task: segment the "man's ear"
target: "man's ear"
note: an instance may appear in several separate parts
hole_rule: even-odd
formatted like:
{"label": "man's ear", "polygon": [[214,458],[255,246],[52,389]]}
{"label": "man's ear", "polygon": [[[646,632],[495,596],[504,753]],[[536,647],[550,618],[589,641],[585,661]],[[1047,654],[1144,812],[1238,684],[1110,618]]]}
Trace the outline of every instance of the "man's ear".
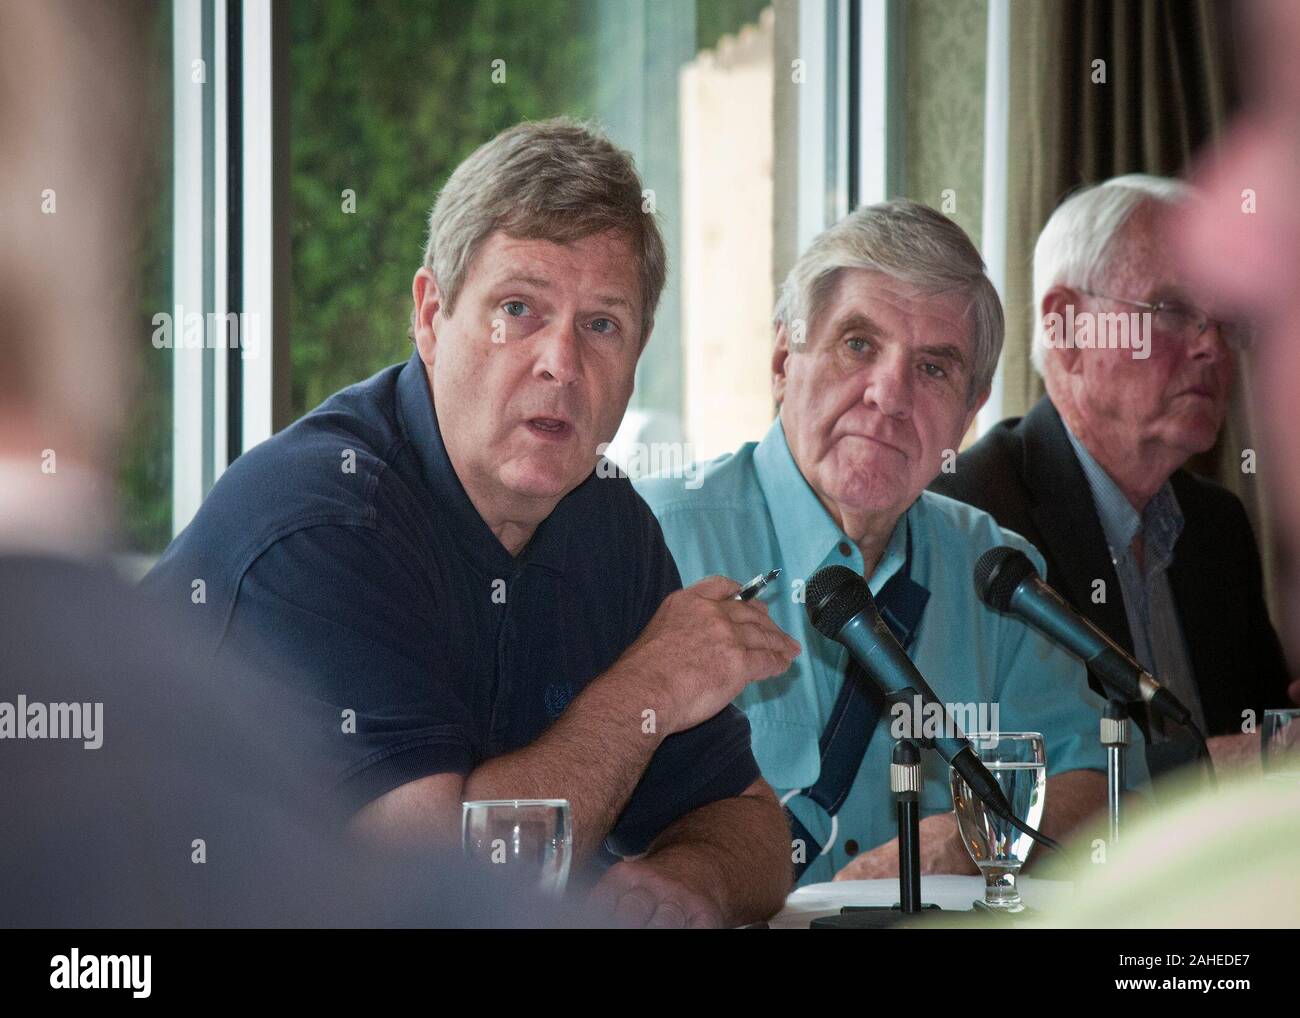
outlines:
{"label": "man's ear", "polygon": [[442,295],[433,272],[428,267],[421,267],[413,277],[412,292],[415,310],[414,339],[422,361],[428,366],[432,367],[437,339],[434,324],[435,318],[442,306]]}
{"label": "man's ear", "polygon": [[784,322],[777,322],[775,340],[771,358],[772,384],[772,392],[775,403],[779,404],[783,402],[787,378],[787,365],[790,354],[788,329]]}
{"label": "man's ear", "polygon": [[[1076,317],[1080,311],[1081,294],[1073,288],[1065,285],[1055,285],[1044,294],[1040,311],[1044,334],[1036,337],[1035,342],[1046,342],[1049,336],[1057,337],[1050,354],[1064,374],[1073,374],[1081,369],[1080,349],[1073,343],[1074,337],[1070,336],[1066,345],[1067,309],[1072,306]],[[1048,351],[1044,351],[1044,365],[1046,365]]]}

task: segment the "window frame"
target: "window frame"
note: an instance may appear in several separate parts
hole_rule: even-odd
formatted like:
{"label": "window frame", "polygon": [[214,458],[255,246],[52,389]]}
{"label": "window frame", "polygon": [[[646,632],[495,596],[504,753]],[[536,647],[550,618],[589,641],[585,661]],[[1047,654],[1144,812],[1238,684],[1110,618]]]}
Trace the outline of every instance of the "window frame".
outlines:
{"label": "window frame", "polygon": [[[289,312],[288,9],[262,0],[173,0],[174,137],[173,293],[172,535],[185,528],[219,476],[236,457],[289,422]],[[223,327],[229,313],[257,336],[256,357],[226,347]],[[185,314],[202,314],[204,345],[200,351],[181,348]]]}

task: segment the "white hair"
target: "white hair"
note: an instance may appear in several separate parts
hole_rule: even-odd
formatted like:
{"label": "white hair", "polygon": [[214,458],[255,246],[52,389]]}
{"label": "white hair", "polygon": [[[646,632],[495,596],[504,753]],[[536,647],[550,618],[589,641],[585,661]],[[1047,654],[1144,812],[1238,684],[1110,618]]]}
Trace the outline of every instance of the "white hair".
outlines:
{"label": "white hair", "polygon": [[1144,174],[1129,174],[1110,179],[1074,193],[1057,207],[1042,230],[1035,246],[1033,266],[1033,304],[1034,338],[1031,353],[1032,364],[1041,376],[1044,372],[1045,354],[1048,345],[1042,319],[1042,300],[1053,286],[1066,285],[1081,289],[1095,288],[1112,261],[1115,238],[1139,207],[1153,203],[1174,207],[1193,195],[1190,186],[1181,180]]}
{"label": "white hair", "polygon": [[773,318],[789,328],[801,321],[808,332],[834,290],[843,269],[873,270],[921,289],[929,295],[956,293],[968,299],[967,315],[972,337],[972,366],[967,398],[971,404],[990,386],[1003,343],[1004,319],[1001,301],[986,274],[980,254],[960,226],[937,211],[914,201],[899,199],[859,208],[818,236],[796,262],[781,287]]}

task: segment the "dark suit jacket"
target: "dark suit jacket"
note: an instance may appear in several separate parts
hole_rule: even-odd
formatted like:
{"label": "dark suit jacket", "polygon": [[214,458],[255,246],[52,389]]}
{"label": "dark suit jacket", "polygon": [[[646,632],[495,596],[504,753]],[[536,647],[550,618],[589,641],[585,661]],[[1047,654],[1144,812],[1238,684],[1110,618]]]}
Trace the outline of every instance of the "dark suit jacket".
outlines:
{"label": "dark suit jacket", "polygon": [[[1168,574],[1210,736],[1241,732],[1242,710],[1254,709],[1258,724],[1265,708],[1287,705],[1288,668],[1264,602],[1259,554],[1242,502],[1219,486],[1179,469],[1170,479],[1185,521]],[[1036,546],[1046,559],[1048,581],[1078,610],[1132,654],[1133,645],[1119,583],[1089,487],[1056,408],[1045,396],[1022,418],[1004,420],[958,458],[955,474],[941,474],[931,489],[989,511],[1002,526],[1018,532]],[[1106,603],[1092,603],[1093,580],[1105,580]]]}

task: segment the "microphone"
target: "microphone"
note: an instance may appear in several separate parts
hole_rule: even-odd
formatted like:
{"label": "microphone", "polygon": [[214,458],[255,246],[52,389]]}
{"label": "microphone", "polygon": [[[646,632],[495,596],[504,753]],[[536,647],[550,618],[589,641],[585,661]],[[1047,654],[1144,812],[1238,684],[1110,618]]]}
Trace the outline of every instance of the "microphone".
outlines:
{"label": "microphone", "polygon": [[1195,731],[1190,712],[1181,702],[1101,630],[1070,606],[1054,589],[1041,579],[1031,560],[1020,550],[1005,545],[987,550],[977,561],[974,571],[974,584],[977,595],[986,605],[1002,613],[1015,615],[1082,660],[1100,679],[1110,695],[1129,701],[1143,701],[1158,713]]}
{"label": "microphone", "polygon": [[1014,825],[1019,825],[999,785],[980,760],[952,717],[899,644],[879,614],[867,583],[852,569],[836,565],[821,568],[809,579],[806,591],[806,609],[813,625],[820,634],[845,646],[860,666],[888,697],[919,697],[927,704],[937,704],[942,711],[944,730],[956,732],[955,736],[924,737],[916,740],[936,749],[992,811]]}

